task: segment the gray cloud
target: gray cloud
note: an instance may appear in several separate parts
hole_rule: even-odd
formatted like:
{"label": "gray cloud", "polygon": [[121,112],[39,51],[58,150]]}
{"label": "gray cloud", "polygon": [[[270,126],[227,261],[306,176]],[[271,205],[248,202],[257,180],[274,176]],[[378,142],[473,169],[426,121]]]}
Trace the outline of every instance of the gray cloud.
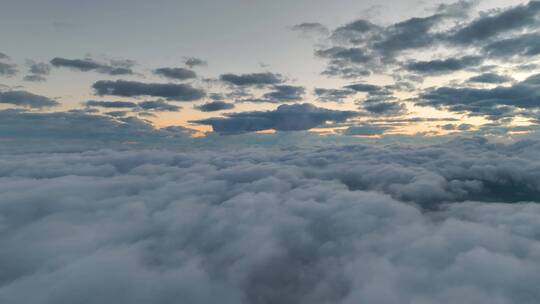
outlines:
{"label": "gray cloud", "polygon": [[352,136],[368,136],[381,135],[385,133],[385,132],[388,128],[380,126],[372,125],[361,125],[359,126],[352,126],[346,129],[343,134],[345,135]]}
{"label": "gray cloud", "polygon": [[345,88],[350,89],[357,92],[369,92],[367,93],[379,91],[382,89],[380,86],[362,83],[356,83],[358,84],[353,84],[345,86]]}
{"label": "gray cloud", "polygon": [[31,75],[26,75],[23,79],[24,81],[33,82],[42,82],[46,81],[46,78],[43,76],[35,74],[29,74]]}
{"label": "gray cloud", "polygon": [[516,83],[509,87],[501,86],[490,89],[464,88],[456,87],[442,87],[431,89],[423,93],[419,97],[419,103],[423,105],[429,105],[437,107],[445,107],[452,111],[461,112],[469,112],[473,114],[493,116],[496,118],[507,115],[513,115],[510,107],[529,109],[539,108],[540,92],[540,83],[538,75],[534,75],[521,82]]}
{"label": "gray cloud", "polygon": [[[4,303],[74,303],[84,297],[86,303],[175,303],[180,296],[186,303],[456,303],[536,303],[540,298],[537,283],[540,279],[540,260],[538,256],[539,168],[538,142],[523,142],[512,145],[491,144],[478,138],[422,148],[372,145],[335,146],[289,149],[238,149],[214,151],[135,150],[115,151],[110,149],[77,153],[0,154],[0,184],[2,229],[0,233],[1,251],[0,301]],[[414,203],[433,205],[423,210]]]}
{"label": "gray cloud", "polygon": [[183,68],[159,68],[155,70],[154,69],[154,74],[162,76],[171,79],[180,80],[184,80],[196,78],[197,76],[195,72],[191,70]]}
{"label": "gray cloud", "polygon": [[313,93],[317,96],[320,101],[323,101],[340,102],[349,97],[355,93],[356,92],[352,90],[340,89],[331,89],[319,88],[315,88]]}
{"label": "gray cloud", "polygon": [[133,102],[123,101],[103,101],[89,100],[83,104],[89,107],[94,107],[113,108],[133,108],[137,107],[137,104]]}
{"label": "gray cloud", "polygon": [[311,104],[305,103],[304,104],[286,105],[279,106],[276,110],[268,111],[260,111],[233,113],[227,113],[225,118],[213,118],[195,121],[193,122],[200,124],[211,125],[215,132],[223,134],[231,134],[247,132],[252,132],[265,130],[290,131],[308,130],[322,125],[327,122],[342,122],[359,114],[353,111],[340,111],[321,108],[316,107]]}
{"label": "gray cloud", "polygon": [[490,83],[497,84],[509,82],[513,81],[513,78],[510,77],[505,75],[501,75],[494,73],[486,73],[475,76],[474,76],[468,79],[468,82],[481,83]]}
{"label": "gray cloud", "polygon": [[268,72],[263,73],[259,73],[243,74],[239,75],[235,74],[223,74],[220,76],[220,80],[226,83],[238,86],[262,86],[279,84],[283,82],[283,78],[282,75]]}
{"label": "gray cloud", "polygon": [[98,95],[110,95],[127,97],[148,96],[162,97],[170,100],[183,101],[192,101],[197,100],[205,96],[205,92],[201,89],[195,88],[188,84],[178,84],[144,83],[133,81],[118,80],[114,81],[101,80],[93,84],[94,89]]}
{"label": "gray cloud", "polygon": [[9,77],[14,75],[18,73],[17,66],[14,64],[12,64],[0,62],[0,76],[7,76]]}
{"label": "gray cloud", "polygon": [[52,107],[60,104],[56,101],[47,97],[38,95],[25,91],[5,91],[0,93],[0,103],[8,104],[32,108],[41,108]]}
{"label": "gray cloud", "polygon": [[330,31],[329,30],[328,28],[320,23],[316,22],[306,22],[304,23],[303,23],[292,26],[291,30],[300,32],[304,34],[311,35],[313,34],[318,35],[328,35]]}
{"label": "gray cloud", "polygon": [[151,101],[146,101],[140,102],[139,101],[138,106],[144,110],[151,111],[175,112],[180,111],[181,107],[165,102],[167,101],[161,100],[155,100]]}
{"label": "gray cloud", "polygon": [[191,57],[187,57],[185,58],[184,59],[184,64],[190,68],[193,68],[197,66],[206,66],[209,64],[204,60],[199,58]]}
{"label": "gray cloud", "polygon": [[130,61],[112,61],[111,64],[105,64],[96,62],[90,59],[69,59],[57,57],[52,59],[50,63],[55,67],[64,67],[76,70],[85,72],[92,71],[104,74],[113,75],[128,75],[133,74],[133,72],[130,65],[125,65]]}
{"label": "gray cloud", "polygon": [[203,104],[195,106],[194,108],[199,110],[203,112],[213,112],[217,111],[233,109],[235,107],[234,104],[225,102],[223,101],[214,101]]}
{"label": "gray cloud", "polygon": [[11,58],[7,55],[1,52],[0,53],[0,59],[8,59]]}
{"label": "gray cloud", "polygon": [[449,38],[453,42],[463,44],[475,43],[489,39],[500,34],[515,30],[519,30],[538,25],[538,18],[540,11],[540,3],[537,1],[530,1],[528,4],[520,5],[504,10],[495,13],[482,16],[453,33]]}
{"label": "gray cloud", "polygon": [[263,95],[264,100],[271,102],[286,102],[297,101],[302,100],[305,93],[305,87],[286,85],[276,85],[272,87],[273,90]]}
{"label": "gray cloud", "polygon": [[423,61],[411,62],[406,64],[405,67],[407,70],[423,74],[440,74],[462,70],[475,67],[481,64],[483,60],[483,58],[476,56],[466,56],[458,58],[451,58],[439,60]]}

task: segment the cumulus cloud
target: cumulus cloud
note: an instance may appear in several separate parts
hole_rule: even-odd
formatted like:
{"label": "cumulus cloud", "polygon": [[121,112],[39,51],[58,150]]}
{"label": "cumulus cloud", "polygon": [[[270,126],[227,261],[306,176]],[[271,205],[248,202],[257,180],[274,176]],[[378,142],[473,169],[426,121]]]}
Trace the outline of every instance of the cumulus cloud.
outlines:
{"label": "cumulus cloud", "polygon": [[165,102],[167,101],[161,100],[152,100],[148,101],[138,102],[138,106],[144,110],[153,111],[174,112],[178,112],[181,108],[181,107]]}
{"label": "cumulus cloud", "polygon": [[497,84],[509,82],[513,81],[513,78],[505,75],[501,75],[494,73],[485,73],[472,77],[468,79],[468,82],[479,83],[488,83]]}
{"label": "cumulus cloud", "polygon": [[137,107],[137,104],[133,102],[123,101],[103,101],[89,100],[83,104],[89,107],[94,107],[113,108],[133,108]]}
{"label": "cumulus cloud", "polygon": [[[330,146],[308,149],[238,149],[223,151],[101,150],[76,153],[5,154],[0,155],[0,187],[1,249],[0,301],[4,303],[72,303],[84,298],[87,303],[175,303],[180,298],[189,303],[537,303],[540,297],[536,282],[540,279],[540,264],[538,239],[540,207],[538,203],[539,157],[531,148],[538,148],[537,141],[506,146],[491,144],[481,140],[468,140],[421,148],[381,147],[372,145]],[[431,204],[432,208],[423,209],[414,203]]]}
{"label": "cumulus cloud", "polygon": [[340,102],[349,97],[355,93],[353,90],[341,89],[331,89],[319,88],[315,88],[313,93],[317,96],[320,101]]}
{"label": "cumulus cloud", "polygon": [[184,60],[184,64],[190,68],[193,68],[197,66],[206,66],[208,65],[207,61],[204,60],[199,58],[193,57],[185,57]]}
{"label": "cumulus cloud", "polygon": [[300,86],[282,85],[276,85],[272,87],[273,90],[263,95],[264,100],[271,102],[285,102],[298,101],[302,99],[305,92],[305,88]]}
{"label": "cumulus cloud", "polygon": [[184,80],[196,78],[197,76],[195,72],[191,70],[184,68],[159,68],[155,70],[154,69],[154,74],[165,77],[170,79],[179,80]]}
{"label": "cumulus cloud", "polygon": [[213,112],[217,111],[233,109],[235,107],[234,104],[225,102],[223,101],[214,101],[203,104],[195,106],[194,108],[199,110],[203,112]]}
{"label": "cumulus cloud", "polygon": [[98,95],[109,95],[126,97],[147,96],[163,97],[170,100],[181,101],[192,101],[197,100],[205,96],[204,90],[196,88],[188,84],[173,84],[169,83],[165,84],[161,83],[145,83],[133,81],[118,80],[114,81],[101,80],[93,84],[94,89]]}
{"label": "cumulus cloud", "polygon": [[281,84],[284,80],[282,75],[268,72],[264,73],[239,74],[224,74],[220,75],[220,80],[228,84],[239,86],[263,86]]}
{"label": "cumulus cloud", "polygon": [[354,136],[366,136],[381,135],[385,132],[387,128],[385,127],[373,125],[362,125],[358,126],[353,126],[346,129],[343,134],[345,135]]}
{"label": "cumulus cloud", "polygon": [[58,57],[54,57],[50,62],[54,67],[63,67],[84,72],[92,71],[104,74],[113,75],[128,75],[133,74],[131,67],[132,64],[128,61],[113,61],[109,64],[99,63],[91,59],[70,59]]}
{"label": "cumulus cloud", "polygon": [[406,63],[405,67],[407,70],[423,74],[440,74],[462,70],[475,67],[482,63],[483,58],[476,56],[466,56],[458,58],[451,58],[439,60],[422,61]]}
{"label": "cumulus cloud", "polygon": [[44,96],[38,95],[25,91],[7,91],[1,92],[0,90],[0,103],[8,104],[32,108],[44,108],[59,105],[57,101]]}
{"label": "cumulus cloud", "polygon": [[327,122],[343,122],[350,118],[358,115],[358,113],[353,111],[342,111],[325,109],[316,107],[312,104],[304,103],[305,104],[285,105],[279,106],[276,110],[268,111],[257,111],[249,112],[229,113],[225,114],[226,118],[210,118],[193,122],[206,125],[211,125],[214,131],[223,134],[231,134],[266,130],[291,131],[308,130],[322,125]]}
{"label": "cumulus cloud", "polygon": [[292,31],[296,31],[306,35],[327,35],[331,32],[330,31],[327,27],[320,23],[316,22],[306,22],[304,23],[298,24],[291,27]]}
{"label": "cumulus cloud", "polygon": [[428,90],[419,96],[419,103],[423,105],[429,105],[437,107],[445,107],[452,111],[461,112],[468,112],[478,115],[490,115],[497,114],[497,109],[503,109],[503,114],[510,111],[510,107],[526,109],[535,109],[539,107],[538,101],[540,97],[540,79],[539,75],[532,75],[525,80],[514,84],[511,86],[498,86],[494,88],[483,89],[463,87],[440,87]]}

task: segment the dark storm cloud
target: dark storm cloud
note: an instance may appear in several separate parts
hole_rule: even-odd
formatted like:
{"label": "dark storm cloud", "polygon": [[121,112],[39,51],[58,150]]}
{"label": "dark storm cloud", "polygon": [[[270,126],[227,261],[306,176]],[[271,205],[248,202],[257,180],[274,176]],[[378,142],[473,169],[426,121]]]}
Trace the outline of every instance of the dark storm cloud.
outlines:
{"label": "dark storm cloud", "polygon": [[350,90],[342,89],[331,89],[319,88],[315,88],[313,93],[317,96],[319,101],[341,102],[355,93],[355,91],[348,89]]}
{"label": "dark storm cloud", "polygon": [[7,76],[9,77],[14,75],[18,73],[17,66],[14,64],[12,64],[0,62],[0,76]]}
{"label": "dark storm cloud", "polygon": [[223,74],[220,76],[220,80],[226,83],[238,86],[263,86],[279,84],[284,81],[282,75],[267,72],[263,73],[239,74],[241,75],[233,74]]}
{"label": "dark storm cloud", "polygon": [[195,121],[193,122],[200,124],[211,125],[215,132],[223,134],[231,134],[266,130],[289,131],[293,131],[308,130],[322,125],[327,122],[343,122],[350,118],[358,115],[358,112],[350,111],[341,111],[318,108],[311,104],[305,103],[306,104],[284,105],[279,106],[276,110],[268,111],[260,111],[233,113],[227,113],[225,118],[213,118]]}
{"label": "dark storm cloud", "polygon": [[276,85],[272,87],[272,91],[268,92],[263,95],[263,100],[266,100],[270,102],[283,102],[298,101],[302,99],[305,92],[305,87],[286,85]]}
{"label": "dark storm cloud", "polygon": [[154,74],[165,77],[171,79],[180,80],[184,80],[196,78],[197,76],[195,72],[191,70],[183,68],[159,68],[155,70],[154,69]]}
{"label": "dark storm cloud", "polygon": [[497,84],[509,82],[513,81],[513,78],[510,77],[505,75],[501,75],[494,73],[485,73],[470,78],[469,77],[468,82],[479,83],[488,83]]}
{"label": "dark storm cloud", "polygon": [[19,106],[34,108],[41,108],[52,107],[60,104],[56,101],[47,97],[38,95],[25,91],[5,91],[0,93],[0,104],[9,104]]}
{"label": "dark storm cloud", "polygon": [[111,64],[105,64],[96,62],[90,59],[69,59],[57,57],[52,59],[50,63],[55,67],[63,67],[85,72],[92,71],[104,74],[115,75],[128,75],[133,74],[133,72],[130,65],[126,65],[126,61],[112,61]]}
{"label": "dark storm cloud", "polygon": [[197,109],[203,112],[213,112],[217,111],[233,109],[235,107],[234,104],[225,102],[223,101],[214,101],[203,104],[195,106],[195,109]]}
{"label": "dark storm cloud", "polygon": [[103,101],[89,100],[83,104],[89,107],[94,107],[113,108],[133,108],[137,107],[137,104],[133,102],[121,101]]}
{"label": "dark storm cloud", "polygon": [[205,92],[201,89],[195,88],[188,84],[178,84],[146,83],[131,81],[119,80],[113,81],[101,80],[93,84],[94,89],[98,95],[108,95],[128,97],[145,96],[153,96],[166,98],[170,100],[183,101],[192,101],[197,100],[205,96]]}
{"label": "dark storm cloud", "polygon": [[206,66],[209,64],[204,60],[199,58],[191,57],[187,57],[185,58],[184,59],[184,64],[190,68],[193,68],[197,66]]}
{"label": "dark storm cloud", "polygon": [[146,101],[140,102],[139,101],[138,106],[144,110],[151,111],[175,112],[180,111],[181,107],[165,102],[167,101],[161,100],[155,100],[151,101]]}
{"label": "dark storm cloud", "polygon": [[345,135],[352,136],[367,136],[382,135],[389,128],[373,125],[363,125],[359,126],[352,126],[346,129],[343,134]]}
{"label": "dark storm cloud", "polygon": [[429,105],[437,107],[447,107],[449,110],[459,112],[468,112],[479,115],[495,115],[495,116],[512,114],[511,107],[527,109],[533,109],[540,108],[540,86],[539,75],[533,75],[525,80],[508,87],[500,86],[490,89],[465,88],[453,87],[440,87],[429,90],[421,94],[419,98],[419,103],[423,105]]}
{"label": "dark storm cloud", "polygon": [[475,67],[481,64],[483,60],[483,58],[476,56],[466,56],[458,58],[451,58],[439,60],[423,61],[411,62],[406,64],[405,68],[410,71],[419,73],[424,74],[441,74],[445,73],[458,71]]}
{"label": "dark storm cloud", "polygon": [[503,33],[516,30],[520,30],[527,28],[538,26],[538,19],[540,11],[540,2],[531,0],[528,4],[520,5],[491,14],[481,16],[472,22],[459,29],[454,33],[450,35],[449,40],[456,43],[463,44],[478,43],[489,39]]}

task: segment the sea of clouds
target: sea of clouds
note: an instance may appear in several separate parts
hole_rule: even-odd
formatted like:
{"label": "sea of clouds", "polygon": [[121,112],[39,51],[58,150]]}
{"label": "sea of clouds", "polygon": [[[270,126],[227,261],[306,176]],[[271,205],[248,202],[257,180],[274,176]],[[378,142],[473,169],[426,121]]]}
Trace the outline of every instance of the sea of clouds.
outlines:
{"label": "sea of clouds", "polygon": [[0,153],[0,303],[13,304],[44,303],[130,303],[494,303],[540,303],[540,152],[540,142],[532,140],[506,144],[495,144],[479,137],[426,146],[367,144],[327,145],[299,148],[244,147],[216,149],[101,149],[78,152]]}

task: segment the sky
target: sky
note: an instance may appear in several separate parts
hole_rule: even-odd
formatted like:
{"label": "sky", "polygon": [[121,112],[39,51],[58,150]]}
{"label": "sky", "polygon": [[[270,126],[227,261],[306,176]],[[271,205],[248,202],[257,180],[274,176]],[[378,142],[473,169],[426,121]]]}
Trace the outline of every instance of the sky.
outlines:
{"label": "sky", "polygon": [[[540,91],[535,82],[537,49],[538,3],[522,1],[401,1],[391,4],[378,1],[135,1],[18,1],[2,0],[0,19],[2,46],[0,64],[0,108],[21,110],[30,113],[84,113],[93,116],[106,116],[120,124],[137,119],[156,128],[176,126],[194,130],[196,135],[307,130],[318,133],[357,136],[379,136],[400,134],[433,136],[475,131],[484,134],[507,129],[507,136],[535,129],[538,121],[538,98]],[[302,116],[294,126],[276,126],[275,120],[283,115],[291,118]],[[318,111],[329,111],[324,118],[316,118]]]}
{"label": "sky", "polygon": [[354,303],[413,304],[540,304],[540,63],[540,1],[471,0],[440,2],[429,1],[275,0],[158,0],[152,1],[0,0],[0,304],[174,304],[178,303],[273,304],[349,304]]}

